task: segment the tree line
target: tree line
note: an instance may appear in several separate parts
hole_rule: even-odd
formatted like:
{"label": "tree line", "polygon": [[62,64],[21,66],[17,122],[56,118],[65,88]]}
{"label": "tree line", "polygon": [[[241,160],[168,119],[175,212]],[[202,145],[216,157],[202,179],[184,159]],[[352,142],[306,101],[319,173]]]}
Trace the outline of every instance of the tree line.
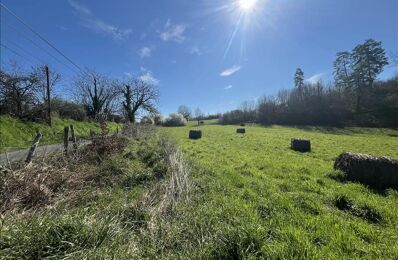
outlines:
{"label": "tree line", "polygon": [[334,82],[327,84],[322,82],[306,83],[303,70],[299,67],[294,74],[294,88],[280,90],[276,96],[265,96],[256,103],[246,102],[238,109],[223,114],[219,121],[224,124],[236,124],[246,122],[253,122],[265,124],[310,125],[342,126],[398,127],[398,74],[387,80],[377,80],[378,76],[389,62],[381,42],[370,39],[358,45],[350,52],[346,51],[337,53],[333,66]]}
{"label": "tree line", "polygon": [[[155,86],[139,77],[133,79],[123,80],[118,80],[110,78],[95,71],[86,71],[81,73],[74,78],[71,83],[59,90],[63,92],[68,90],[72,92],[74,99],[70,100],[63,99],[63,95],[53,95],[53,90],[61,80],[61,76],[58,72],[51,70],[48,71],[50,81],[47,83],[47,76],[44,65],[33,68],[27,72],[20,69],[16,63],[12,63],[7,69],[0,69],[0,114],[6,114],[17,117],[24,120],[37,121],[46,121],[50,115],[47,113],[50,104],[52,114],[56,114],[63,118],[71,118],[77,120],[92,120],[99,121],[103,120],[124,121],[135,123],[138,116],[149,114],[154,115],[158,113],[157,106],[157,102],[159,98],[159,91]],[[51,96],[51,103],[47,98]],[[47,95],[49,90],[51,95]]]}

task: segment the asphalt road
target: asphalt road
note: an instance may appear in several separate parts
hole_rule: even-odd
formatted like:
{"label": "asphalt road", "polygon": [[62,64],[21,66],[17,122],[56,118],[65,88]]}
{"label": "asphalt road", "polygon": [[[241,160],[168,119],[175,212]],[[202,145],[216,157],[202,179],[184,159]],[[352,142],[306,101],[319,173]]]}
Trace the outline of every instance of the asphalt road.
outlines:
{"label": "asphalt road", "polygon": [[[3,153],[0,154],[0,165],[6,165],[8,164],[7,160],[7,156],[10,162],[25,160],[28,154],[30,148],[20,150],[11,152]],[[51,145],[45,145],[37,147],[34,157],[43,156],[47,154],[62,153],[64,148],[62,144],[53,144]],[[89,141],[78,142],[78,145],[87,144],[88,142]],[[70,143],[68,147],[72,148],[72,143]]]}

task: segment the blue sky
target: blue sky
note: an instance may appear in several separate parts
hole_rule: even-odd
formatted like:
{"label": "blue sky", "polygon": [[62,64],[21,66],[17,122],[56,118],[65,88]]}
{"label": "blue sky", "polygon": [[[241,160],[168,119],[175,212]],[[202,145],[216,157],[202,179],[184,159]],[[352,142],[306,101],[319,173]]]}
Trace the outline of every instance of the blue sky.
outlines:
{"label": "blue sky", "polygon": [[[83,0],[56,1],[50,0],[2,0],[2,2],[81,67],[91,68],[113,77],[122,79],[134,76],[141,76],[157,85],[161,93],[159,105],[161,112],[165,114],[175,111],[180,104],[185,104],[194,109],[199,106],[203,112],[221,112],[238,107],[242,101],[253,100],[265,94],[269,95],[276,94],[279,89],[292,87],[294,70],[299,66],[303,69],[307,80],[321,79],[326,82],[332,79],[332,65],[336,52],[350,49],[369,38],[382,41],[388,54],[398,54],[398,16],[397,0],[257,0],[251,9],[245,11],[237,0],[134,0],[95,1]],[[5,11],[1,10],[1,42],[31,60],[23,63],[28,66],[39,58],[63,74],[64,79],[58,90],[68,89],[68,83],[75,73],[58,62],[14,31],[12,27],[44,47],[46,46]],[[11,58],[17,60],[22,59],[3,47],[0,54],[3,62]],[[380,78],[385,78],[397,73],[397,68],[389,66]]]}

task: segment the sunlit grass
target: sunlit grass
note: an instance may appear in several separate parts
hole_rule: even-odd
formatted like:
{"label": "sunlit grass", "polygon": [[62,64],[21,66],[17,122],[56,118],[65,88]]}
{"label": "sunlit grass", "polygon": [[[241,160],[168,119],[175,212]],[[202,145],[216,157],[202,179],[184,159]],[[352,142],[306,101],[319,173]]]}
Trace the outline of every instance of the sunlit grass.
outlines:
{"label": "sunlit grass", "polygon": [[[359,258],[378,259],[394,259],[398,254],[397,236],[398,216],[398,192],[394,190],[376,191],[357,183],[346,182],[339,172],[333,171],[333,161],[338,154],[344,151],[361,152],[398,158],[398,131],[388,129],[352,128],[343,129],[312,127],[299,128],[275,126],[270,127],[246,126],[247,133],[243,136],[235,133],[237,126],[210,125],[207,120],[204,125],[169,128],[160,128],[158,135],[142,140],[132,140],[124,153],[115,155],[108,161],[92,169],[115,180],[125,180],[116,185],[106,185],[95,188],[89,186],[82,191],[77,191],[76,195],[51,206],[22,214],[7,212],[3,213],[0,237],[0,258],[13,257],[40,258],[47,257],[80,259],[84,258],[143,259],[239,259],[243,258],[288,259],[355,259]],[[192,168],[189,178],[192,186],[188,202],[178,204],[174,209],[149,222],[152,200],[156,197],[155,189],[163,181],[168,182],[167,175],[156,177],[158,173],[170,173],[165,168],[165,160],[159,157],[159,143],[156,137],[161,133],[166,133],[178,143],[190,160]],[[311,138],[313,150],[309,153],[298,153],[289,149],[290,137]],[[202,129],[204,138],[197,140],[188,140],[188,131],[194,128]]]}
{"label": "sunlit grass", "polygon": [[[51,128],[45,123],[24,122],[18,119],[8,116],[0,116],[0,152],[11,151],[29,147],[31,144],[38,130],[43,136],[40,142],[40,145],[48,144],[61,143],[63,140],[63,129],[67,126],[74,125],[75,131],[78,138],[89,137],[90,129],[97,133],[101,131],[98,123],[85,121],[77,121],[70,119],[53,118],[53,127]],[[117,127],[121,128],[121,124],[117,124],[113,122],[108,122],[109,131],[115,132]]]}
{"label": "sunlit grass", "polygon": [[[189,128],[163,129],[179,141],[184,150],[201,170],[195,176],[195,180],[201,191],[201,198],[189,209],[195,216],[193,222],[202,223],[201,230],[210,242],[195,250],[200,256],[209,250],[218,257],[245,256],[260,256],[268,258],[357,258],[391,258],[398,255],[398,247],[394,240],[398,230],[398,191],[389,190],[381,194],[360,184],[341,181],[333,176],[339,175],[333,169],[333,161],[341,152],[346,151],[384,155],[398,158],[398,144],[397,131],[386,129],[367,129],[357,128],[339,129],[315,127],[294,128],[276,126],[270,127],[254,127],[246,126],[247,133],[243,136],[235,133],[237,126],[204,126],[200,127],[203,131],[203,139],[193,141],[187,138]],[[290,137],[310,138],[313,146],[312,152],[303,154],[290,150]],[[351,207],[337,208],[340,197],[350,199]]]}

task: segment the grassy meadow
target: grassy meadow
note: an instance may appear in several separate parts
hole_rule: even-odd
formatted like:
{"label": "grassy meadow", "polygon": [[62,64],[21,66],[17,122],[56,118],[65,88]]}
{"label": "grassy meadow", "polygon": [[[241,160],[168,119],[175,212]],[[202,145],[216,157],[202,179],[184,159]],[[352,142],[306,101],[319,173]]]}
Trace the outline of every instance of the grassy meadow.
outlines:
{"label": "grassy meadow", "polygon": [[[80,138],[89,136],[90,130],[92,130],[97,133],[101,131],[98,123],[85,121],[81,122],[70,119],[53,118],[53,127],[51,128],[44,123],[25,122],[13,117],[1,115],[0,118],[0,153],[8,151],[12,151],[26,148],[30,146],[38,130],[43,135],[39,145],[59,143],[63,142],[63,130],[65,126],[74,125],[77,137]],[[112,122],[108,122],[109,131],[115,132],[118,124]]]}
{"label": "grassy meadow", "polygon": [[[340,153],[347,151],[390,156],[398,159],[398,131],[388,129],[347,128],[343,129],[312,127],[299,128],[275,126],[269,127],[246,126],[246,135],[235,134],[236,126],[207,125],[199,127],[203,132],[203,138],[199,140],[188,140],[188,130],[196,128],[191,125],[187,127],[162,129],[177,140],[186,154],[198,169],[192,177],[198,188],[198,195],[193,203],[186,210],[189,216],[186,220],[193,227],[189,234],[199,240],[196,247],[192,247],[195,256],[201,257],[232,258],[236,257],[263,258],[331,258],[335,259],[370,258],[387,258],[392,259],[398,257],[398,194],[397,190],[376,191],[357,183],[345,182],[340,173],[333,171],[334,160]],[[309,138],[312,143],[312,151],[308,153],[301,153],[290,150],[290,137]]]}
{"label": "grassy meadow", "polygon": [[[235,133],[237,126],[221,126],[212,121],[198,128],[203,129],[203,139],[188,140],[188,130],[197,128],[194,121],[185,127],[159,128],[141,137],[114,137],[107,144],[112,152],[99,163],[91,158],[95,146],[79,156],[73,156],[65,160],[54,159],[56,163],[39,160],[29,168],[23,167],[0,178],[0,202],[5,201],[1,208],[0,259],[36,259],[40,258],[77,259],[323,259],[396,259],[398,255],[398,192],[394,190],[374,190],[357,183],[346,182],[342,174],[333,170],[334,158],[344,151],[361,152],[398,158],[398,131],[387,129],[346,128],[342,129],[307,127],[301,128],[274,126],[270,127],[246,126],[247,133],[243,136]],[[311,138],[313,149],[310,153],[293,152],[289,147],[291,137]]]}

